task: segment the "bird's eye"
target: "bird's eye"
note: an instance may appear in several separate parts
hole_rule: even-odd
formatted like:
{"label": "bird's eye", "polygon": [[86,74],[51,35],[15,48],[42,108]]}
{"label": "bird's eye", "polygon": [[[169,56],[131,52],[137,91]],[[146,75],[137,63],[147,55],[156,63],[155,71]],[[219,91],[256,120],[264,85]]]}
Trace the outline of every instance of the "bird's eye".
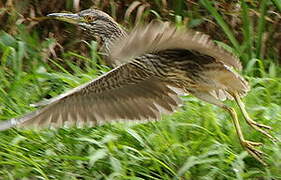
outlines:
{"label": "bird's eye", "polygon": [[91,22],[95,20],[96,19],[92,16],[85,16],[84,18],[87,22]]}

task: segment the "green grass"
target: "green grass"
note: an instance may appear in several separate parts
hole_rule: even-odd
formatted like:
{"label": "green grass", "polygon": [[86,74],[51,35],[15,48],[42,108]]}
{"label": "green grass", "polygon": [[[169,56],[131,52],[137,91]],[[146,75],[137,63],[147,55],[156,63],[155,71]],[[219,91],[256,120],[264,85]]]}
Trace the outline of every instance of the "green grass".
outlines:
{"label": "green grass", "polygon": [[[91,128],[76,128],[53,130],[30,130],[14,129],[0,133],[0,178],[5,179],[39,178],[44,179],[77,179],[81,178],[88,179],[96,178],[121,179],[196,179],[200,178],[209,179],[241,179],[248,178],[281,179],[281,142],[274,143],[251,129],[243,122],[243,128],[247,139],[264,142],[262,149],[267,155],[266,160],[269,166],[265,167],[252,158],[241,148],[229,115],[220,109],[187,95],[185,99],[185,106],[171,116],[165,116],[161,121],[141,124],[123,123],[112,124]],[[31,110],[28,104],[36,102],[44,97],[53,96],[87,81],[108,70],[105,66],[96,66],[97,56],[94,52],[88,59],[72,52],[67,52],[64,58],[77,57],[87,65],[82,69],[71,62],[65,61],[67,65],[63,66],[49,59],[49,63],[45,63],[38,51],[52,45],[55,40],[51,39],[44,41],[40,47],[30,46],[27,39],[23,39],[21,35],[13,37],[3,32],[0,35],[0,45],[2,54],[0,71],[1,81],[0,86],[1,112],[0,119],[8,119]],[[251,115],[257,121],[273,127],[272,135],[281,139],[281,90],[280,67],[272,66],[270,73],[264,70],[262,60],[257,59],[246,66],[245,71],[250,75],[254,67],[258,66],[263,76],[259,78],[248,77],[253,88],[244,100]],[[88,47],[95,49],[94,43]],[[234,102],[226,102],[233,107]],[[242,119],[240,113],[238,118]]]}
{"label": "green grass", "polygon": [[[230,117],[226,112],[214,106],[201,101],[191,96],[185,96],[184,101],[184,106],[171,116],[164,116],[162,121],[138,124],[132,123],[116,123],[90,128],[68,128],[36,130],[13,129],[0,133],[0,179],[131,179],[229,179],[281,179],[281,143],[271,141],[248,126],[243,119],[239,111],[239,115],[245,135],[247,139],[264,143],[261,149],[266,153],[265,160],[269,166],[263,166],[245,152],[240,145]],[[96,52],[96,44],[93,42],[87,45],[91,52],[88,58],[73,52],[65,52],[62,60],[49,58],[49,51],[56,43],[56,39],[47,39],[41,42],[36,33],[30,35],[21,25],[17,34],[13,36],[0,31],[0,119],[3,120],[18,116],[34,109],[28,105],[44,98],[49,98],[88,81],[109,70],[106,66],[99,65],[101,60]],[[248,95],[243,99],[252,118],[259,122],[273,127],[271,134],[277,138],[281,139],[281,68],[272,61],[264,60],[260,54],[261,40],[264,23],[260,19],[257,34],[253,39],[253,24],[249,17],[247,4],[242,3],[242,9],[241,16],[244,23],[242,28],[244,40],[239,44],[228,25],[212,5],[206,1],[202,0],[201,3],[213,14],[227,36],[233,44],[234,49],[220,42],[221,45],[237,53],[244,61],[244,73],[251,85],[252,89]],[[234,102],[227,101],[227,104],[238,109]],[[81,61],[84,66],[78,66],[73,59]],[[182,4],[174,8],[179,12],[183,8]],[[176,16],[177,21],[181,21],[181,16]],[[258,48],[251,50],[253,45]]]}

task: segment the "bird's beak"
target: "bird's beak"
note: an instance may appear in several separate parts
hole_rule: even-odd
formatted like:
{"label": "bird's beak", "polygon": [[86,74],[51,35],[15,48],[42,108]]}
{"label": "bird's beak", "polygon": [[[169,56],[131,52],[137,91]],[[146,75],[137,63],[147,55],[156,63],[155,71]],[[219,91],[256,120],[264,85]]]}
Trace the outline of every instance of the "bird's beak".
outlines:
{"label": "bird's beak", "polygon": [[78,24],[80,20],[80,16],[76,14],[66,13],[50,13],[52,14],[48,14],[47,17],[49,17],[51,19],[56,19],[58,20],[67,22],[73,24]]}

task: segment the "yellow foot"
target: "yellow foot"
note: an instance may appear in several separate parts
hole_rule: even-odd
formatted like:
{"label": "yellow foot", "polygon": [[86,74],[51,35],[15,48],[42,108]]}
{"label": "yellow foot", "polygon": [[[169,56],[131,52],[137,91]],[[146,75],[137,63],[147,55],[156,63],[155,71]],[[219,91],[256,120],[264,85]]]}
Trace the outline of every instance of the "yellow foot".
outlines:
{"label": "yellow foot", "polygon": [[257,127],[266,129],[271,130],[272,128],[272,127],[262,124],[260,124],[255,121],[252,120],[248,122],[251,126],[256,126]]}
{"label": "yellow foot", "polygon": [[272,129],[271,127],[266,125],[260,124],[251,119],[246,110],[245,107],[244,103],[242,102],[238,94],[236,93],[233,94],[233,95],[243,115],[246,121],[251,127],[265,135],[271,139],[271,140],[276,141],[276,139],[269,134],[266,130],[270,130]]}
{"label": "yellow foot", "polygon": [[262,144],[263,143],[255,142],[245,140],[241,142],[242,145],[249,154],[251,155],[257,160],[264,165],[266,165],[266,163],[262,160],[264,153],[261,151],[256,149],[255,147],[257,146],[261,146]]}
{"label": "yellow foot", "polygon": [[248,124],[253,128],[258,131],[270,138],[271,140],[276,141],[276,139],[272,136],[265,130],[262,129],[266,129],[269,130],[273,129],[271,127],[266,125],[260,124],[256,122],[251,119],[246,119]]}

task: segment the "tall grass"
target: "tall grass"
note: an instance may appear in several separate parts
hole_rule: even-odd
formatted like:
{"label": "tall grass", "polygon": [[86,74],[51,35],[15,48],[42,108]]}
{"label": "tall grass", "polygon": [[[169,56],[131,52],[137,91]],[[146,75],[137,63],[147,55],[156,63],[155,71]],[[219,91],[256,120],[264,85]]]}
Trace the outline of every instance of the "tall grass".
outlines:
{"label": "tall grass", "polygon": [[[151,122],[142,124],[126,123],[107,124],[102,126],[90,128],[68,128],[37,130],[13,129],[0,133],[0,179],[131,179],[266,179],[281,179],[281,143],[271,141],[252,129],[243,121],[240,112],[239,117],[247,139],[264,142],[262,149],[266,154],[265,159],[269,166],[263,166],[251,157],[241,148],[234,128],[227,113],[220,109],[190,96],[184,98],[184,106],[171,116],[165,116],[160,122]],[[0,40],[0,119],[7,119],[21,115],[34,109],[28,105],[44,98],[53,97],[66,90],[77,86],[92,79],[109,70],[106,66],[102,65],[101,60],[97,52],[97,45],[94,41],[87,43],[88,57],[72,51],[64,51],[60,57],[51,56],[51,50],[59,43],[53,38],[40,40],[38,33],[32,32],[24,26],[19,26],[14,36],[1,30]],[[243,38],[242,42],[236,38],[235,34],[222,15],[209,1],[201,0],[202,5],[212,14],[227,37],[238,45],[221,43],[219,44],[238,54],[243,60],[245,65],[244,73],[253,88],[244,99],[248,111],[252,118],[259,122],[273,127],[272,135],[281,139],[281,75],[281,68],[272,60],[265,61],[261,56],[261,50],[258,46],[262,47],[259,37],[263,34],[265,27],[258,27],[256,32],[253,20],[249,14],[249,6],[245,1],[241,2],[241,18],[243,22],[242,30]],[[184,24],[185,13],[180,12],[172,17],[177,19],[178,23]],[[188,15],[199,19],[197,12],[189,12]],[[267,26],[260,19],[259,26]],[[178,1],[182,9],[184,1]],[[225,102],[231,106],[235,106],[233,102]],[[78,67],[77,62],[84,62]],[[162,13],[155,11],[160,17]],[[265,6],[259,10],[264,11]],[[204,21],[203,17],[200,21]]]}
{"label": "tall grass", "polygon": [[210,1],[206,0],[200,0],[200,2],[214,17],[217,22],[220,26],[231,42],[235,49],[238,53],[240,52],[239,48],[240,48],[239,44],[230,28],[226,22],[225,22],[223,18],[218,12],[212,5]]}

